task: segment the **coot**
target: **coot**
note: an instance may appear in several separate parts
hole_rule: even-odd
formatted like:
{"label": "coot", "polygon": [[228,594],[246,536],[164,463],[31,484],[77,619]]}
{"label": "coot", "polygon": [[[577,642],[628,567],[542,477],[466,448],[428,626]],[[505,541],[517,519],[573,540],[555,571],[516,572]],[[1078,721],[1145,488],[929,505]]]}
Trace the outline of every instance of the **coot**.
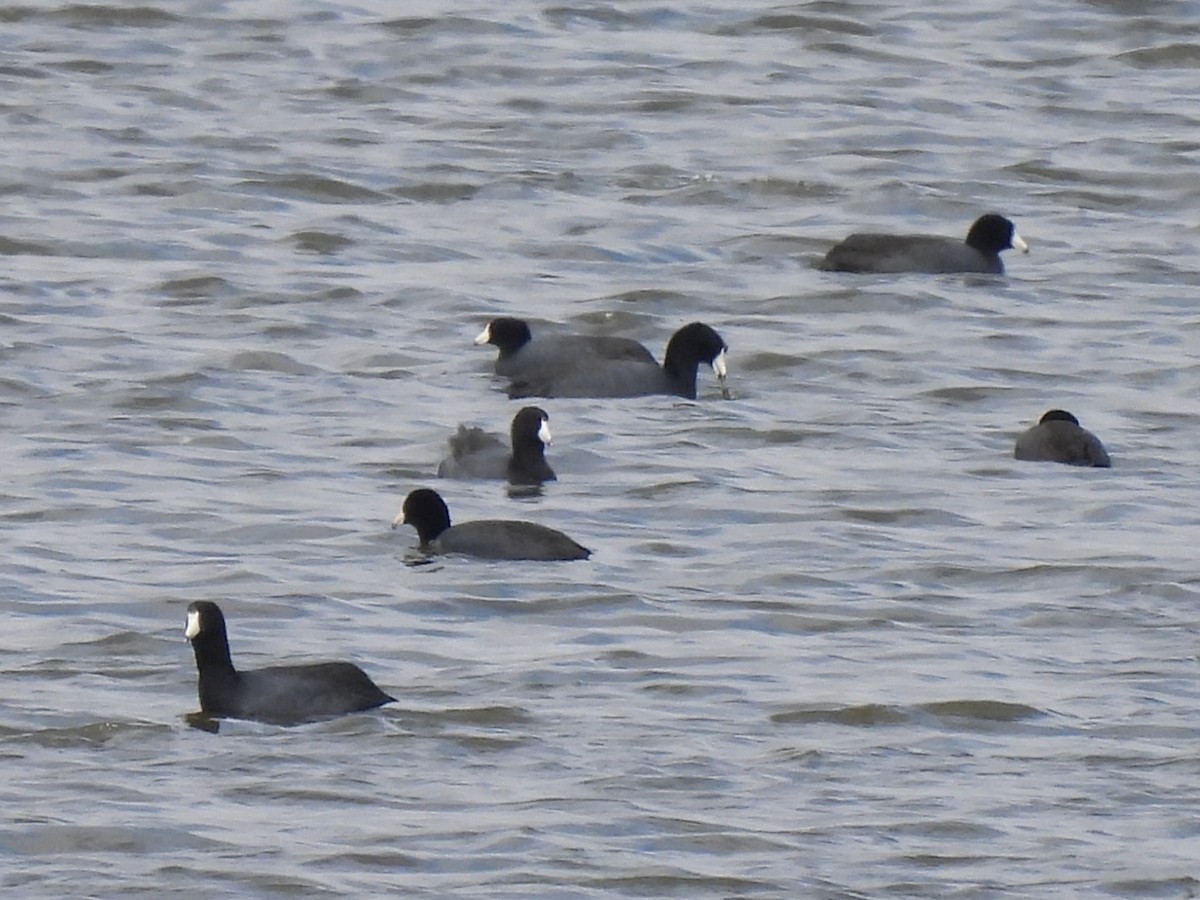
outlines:
{"label": "coot", "polygon": [[563,533],[535,523],[512,520],[479,520],[451,526],[449,511],[442,497],[432,489],[420,488],[409,493],[392,525],[409,524],[416,528],[422,551],[438,553],[453,553],[493,560],[516,560],[563,561],[589,558],[591,552]]}
{"label": "coot", "polygon": [[582,358],[596,358],[612,360],[627,360],[654,363],[654,357],[645,347],[635,340],[618,336],[555,334],[541,336],[535,339],[526,321],[511,317],[500,317],[490,321],[475,339],[477,345],[492,344],[500,350],[495,363],[495,373],[509,377],[517,377],[577,365]]}
{"label": "coot", "polygon": [[236,670],[232,664],[224,616],[216,603],[198,600],[188,605],[185,636],[191,641],[199,675],[198,690],[201,709],[208,716],[254,720],[272,724],[291,725],[374,708],[395,700],[376,686],[359,666],[346,662],[332,662],[303,665],[279,666],[243,671]]}
{"label": "coot", "polygon": [[437,475],[444,478],[477,479],[506,479],[513,485],[529,485],[556,480],[556,475],[544,458],[545,446],[552,442],[547,413],[539,407],[528,406],[519,410],[512,420],[510,431],[511,446],[505,444],[501,439],[478,428],[460,425],[456,434],[449,439],[450,453],[439,465]]}
{"label": "coot", "polygon": [[1025,431],[1016,441],[1014,455],[1016,459],[1030,461],[1052,461],[1076,466],[1093,467],[1111,467],[1110,456],[1101,442],[1094,434],[1080,426],[1077,418],[1066,410],[1052,409],[1043,415],[1038,424]]}
{"label": "coot", "polygon": [[609,337],[553,336],[517,344],[517,350],[506,350],[514,345],[505,337],[519,320],[493,320],[476,341],[496,343],[502,349],[496,370],[512,379],[509,394],[513,397],[628,397],[663,394],[695,399],[699,363],[711,365],[725,394],[727,346],[718,333],[707,324],[696,322],[682,327],[670,338],[661,367],[643,346],[629,339]]}
{"label": "coot", "polygon": [[934,235],[867,233],[852,234],[829,250],[819,266],[823,270],[862,273],[899,273],[910,272],[933,273],[976,273],[1003,274],[1004,266],[999,255],[1001,251],[1012,248],[1027,254],[1029,246],[1016,232],[1012,221],[998,214],[990,213],[982,216],[973,223],[965,240]]}

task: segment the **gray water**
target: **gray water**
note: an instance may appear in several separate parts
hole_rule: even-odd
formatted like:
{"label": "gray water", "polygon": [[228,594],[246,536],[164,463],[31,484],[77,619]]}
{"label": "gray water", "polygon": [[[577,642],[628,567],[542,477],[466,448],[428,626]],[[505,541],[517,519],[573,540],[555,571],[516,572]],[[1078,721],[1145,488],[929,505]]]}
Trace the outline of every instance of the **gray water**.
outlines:
{"label": "gray water", "polygon": [[[1190,897],[1200,894],[1200,690],[1197,685],[1200,254],[1200,15],[1191,2],[737,3],[164,2],[86,5],[36,0],[0,8],[2,421],[7,476],[0,499],[3,544],[0,882],[9,896],[819,897]],[[596,551],[584,564],[415,562],[413,530],[387,527],[405,493],[431,477],[459,421],[503,432],[514,410],[472,337],[497,314],[525,315],[540,329],[630,335],[659,354],[676,326],[704,319],[730,344],[730,401],[702,371],[699,399],[549,400],[558,483],[514,499],[498,483],[439,483],[457,520],[516,516],[559,527]],[[195,598],[223,604],[238,665],[351,658],[400,700],[380,711],[290,729],[226,720],[216,735],[187,726],[198,699],[183,610]],[[1008,255],[1007,277],[858,277],[815,270],[823,250],[852,230],[957,233],[990,208],[1011,215],[1033,251]],[[1013,439],[1050,407],[1068,408],[1106,442],[1112,471],[1014,462]]]}

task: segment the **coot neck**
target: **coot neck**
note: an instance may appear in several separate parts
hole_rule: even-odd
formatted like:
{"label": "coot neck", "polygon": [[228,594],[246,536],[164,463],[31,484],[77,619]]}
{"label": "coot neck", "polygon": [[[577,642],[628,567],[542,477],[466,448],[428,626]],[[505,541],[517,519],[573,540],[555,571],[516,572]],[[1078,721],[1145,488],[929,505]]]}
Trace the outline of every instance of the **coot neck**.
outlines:
{"label": "coot neck", "polygon": [[673,394],[689,399],[695,399],[697,391],[698,362],[693,360],[686,364],[673,356],[669,356],[662,365]]}
{"label": "coot neck", "polygon": [[224,633],[209,633],[201,632],[192,642],[197,668],[202,678],[207,674],[219,677],[223,675],[235,677],[236,671],[232,663],[227,637]]}

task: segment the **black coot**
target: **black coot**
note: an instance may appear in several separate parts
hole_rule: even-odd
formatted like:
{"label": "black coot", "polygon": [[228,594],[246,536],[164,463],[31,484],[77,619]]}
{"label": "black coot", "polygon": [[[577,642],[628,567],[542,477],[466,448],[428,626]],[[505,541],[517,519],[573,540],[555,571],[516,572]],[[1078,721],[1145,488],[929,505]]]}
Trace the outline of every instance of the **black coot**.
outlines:
{"label": "black coot", "polygon": [[1084,467],[1111,467],[1111,459],[1103,444],[1094,434],[1080,426],[1077,418],[1066,410],[1052,409],[1044,414],[1037,425],[1033,426],[1020,435],[1015,444],[1014,455],[1016,459],[1030,461],[1050,461]]}
{"label": "black coot", "polygon": [[661,367],[643,345],[625,338],[567,335],[530,339],[526,323],[516,319],[494,319],[479,336],[476,343],[493,343],[501,349],[496,372],[511,378],[510,397],[627,397],[664,394],[695,399],[699,364],[711,365],[725,394],[727,344],[709,325],[697,322],[682,327],[669,339]]}
{"label": "black coot", "polygon": [[495,373],[509,377],[517,377],[575,365],[583,358],[637,361],[655,363],[653,355],[641,344],[630,338],[602,335],[571,335],[553,334],[534,338],[526,320],[510,317],[499,317],[489,322],[475,340],[477,345],[492,344],[500,350],[495,363]]}
{"label": "black coot", "polygon": [[376,686],[358,666],[348,662],[332,662],[304,665],[280,666],[244,671],[237,671],[232,664],[224,616],[215,602],[197,601],[188,605],[185,635],[192,643],[199,676],[198,692],[202,711],[208,716],[255,720],[272,724],[291,725],[374,708],[395,700]]}
{"label": "black coot", "polygon": [[1016,232],[1012,222],[999,214],[989,213],[974,221],[965,240],[934,235],[863,233],[852,234],[829,250],[819,266],[823,270],[862,273],[899,273],[910,272],[933,273],[974,273],[1003,274],[1004,266],[999,254],[1010,248],[1028,253],[1028,245]]}
{"label": "black coot", "polygon": [[556,475],[545,459],[545,447],[552,439],[548,423],[548,414],[539,407],[528,406],[519,410],[512,420],[510,431],[511,446],[479,428],[460,425],[456,434],[449,439],[450,455],[440,462],[437,473],[439,477],[466,479],[506,479],[513,485],[530,485],[556,480]]}
{"label": "black coot", "polygon": [[422,550],[438,553],[452,553],[494,560],[522,560],[559,561],[586,559],[592,552],[561,532],[532,522],[509,520],[479,520],[451,526],[449,511],[442,497],[432,489],[420,488],[409,493],[392,525],[409,524],[416,529]]}

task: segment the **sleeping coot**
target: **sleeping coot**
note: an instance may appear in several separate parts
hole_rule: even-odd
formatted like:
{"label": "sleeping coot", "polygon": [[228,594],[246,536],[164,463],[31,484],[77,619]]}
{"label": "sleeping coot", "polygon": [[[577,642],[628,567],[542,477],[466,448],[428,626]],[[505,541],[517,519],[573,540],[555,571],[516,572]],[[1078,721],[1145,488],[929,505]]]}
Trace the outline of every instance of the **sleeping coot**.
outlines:
{"label": "sleeping coot", "polygon": [[1014,457],[1019,460],[1032,461],[1049,461],[1087,467],[1111,467],[1110,457],[1100,440],[1093,434],[1080,426],[1077,418],[1066,410],[1052,409],[1044,414],[1037,425],[1033,426],[1020,435],[1015,444]]}
{"label": "sleeping coot", "polygon": [[479,428],[460,425],[456,434],[449,439],[451,453],[439,465],[437,473],[441,478],[483,479],[506,479],[513,485],[529,485],[556,480],[556,475],[544,458],[545,446],[552,440],[548,422],[548,414],[540,408],[531,406],[520,409],[512,421],[510,431],[511,447],[495,436],[486,433]]}
{"label": "sleeping coot", "polygon": [[669,340],[661,367],[645,347],[630,339],[607,336],[555,335],[532,339],[527,325],[519,319],[497,319],[490,322],[475,342],[495,344],[500,350],[495,371],[511,379],[509,394],[513,397],[628,397],[663,394],[695,399],[699,363],[711,365],[725,394],[727,346],[719,334],[707,324],[696,322],[679,329]]}
{"label": "sleeping coot", "polygon": [[1028,245],[1016,232],[1012,222],[999,214],[990,213],[982,216],[973,223],[965,240],[933,235],[905,235],[874,233],[860,233],[852,234],[829,250],[819,266],[822,270],[861,273],[960,273],[1004,274],[1004,267],[999,255],[1001,251],[1012,248],[1028,253]]}
{"label": "sleeping coot", "polygon": [[451,526],[448,508],[440,495],[431,489],[419,488],[409,493],[392,525],[409,524],[416,528],[422,551],[441,553],[453,553],[493,560],[517,560],[560,561],[587,559],[591,552],[560,531],[530,522],[510,520],[479,520]]}
{"label": "sleeping coot", "polygon": [[232,665],[224,616],[214,602],[198,601],[188,605],[185,635],[192,643],[199,676],[198,690],[201,709],[207,716],[254,720],[272,724],[291,725],[374,708],[395,700],[376,686],[358,666],[348,662],[334,662],[276,667],[239,671]]}

